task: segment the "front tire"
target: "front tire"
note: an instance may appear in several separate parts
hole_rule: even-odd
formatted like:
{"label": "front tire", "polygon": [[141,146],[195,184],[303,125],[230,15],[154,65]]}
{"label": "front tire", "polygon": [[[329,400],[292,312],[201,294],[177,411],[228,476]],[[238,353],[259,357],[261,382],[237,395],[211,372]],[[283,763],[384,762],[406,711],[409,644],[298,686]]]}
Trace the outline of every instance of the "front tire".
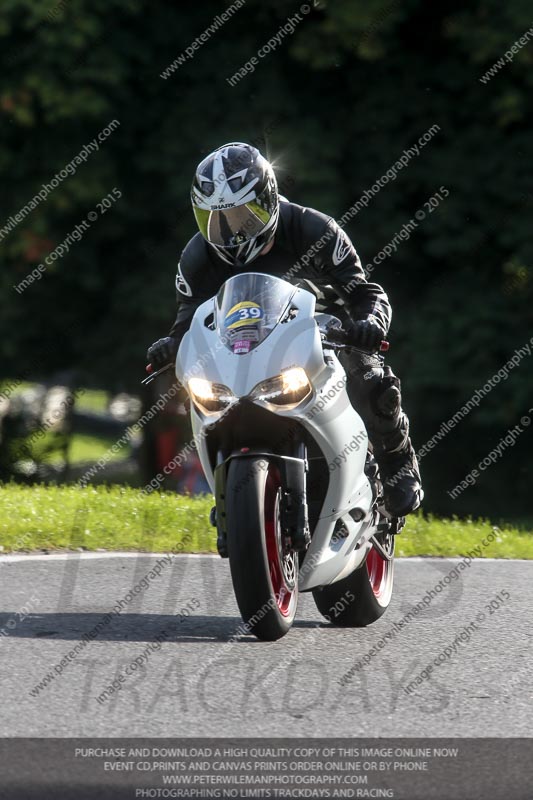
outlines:
{"label": "front tire", "polygon": [[313,590],[313,595],[317,608],[324,617],[334,625],[342,627],[364,627],[371,624],[381,617],[388,607],[392,597],[394,574],[394,535],[387,535],[383,544],[384,548],[392,558],[387,561],[373,545],[362,565],[344,579],[322,588]]}
{"label": "front tire", "polygon": [[234,591],[240,612],[248,630],[260,639],[270,641],[277,640],[286,634],[294,622],[298,598],[298,562],[297,553],[289,548],[281,531],[280,518],[280,505],[282,494],[281,476],[278,467],[266,458],[235,458],[230,462],[226,483],[225,506],[228,554]]}

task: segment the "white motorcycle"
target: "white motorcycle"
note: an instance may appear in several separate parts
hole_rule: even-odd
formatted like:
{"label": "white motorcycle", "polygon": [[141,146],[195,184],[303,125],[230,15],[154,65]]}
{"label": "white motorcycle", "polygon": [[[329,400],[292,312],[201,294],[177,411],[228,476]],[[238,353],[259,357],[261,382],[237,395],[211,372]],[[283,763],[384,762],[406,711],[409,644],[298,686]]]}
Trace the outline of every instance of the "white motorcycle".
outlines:
{"label": "white motorcycle", "polygon": [[345,372],[336,354],[345,339],[338,318],[315,312],[315,295],[278,278],[258,273],[245,273],[228,279],[217,294],[198,308],[177,354],[176,375],[190,395],[192,427],[201,463],[216,502],[210,519],[217,529],[218,554],[229,559],[233,585],[239,609],[248,630],[263,640],[276,640],[288,632],[295,618],[299,592],[312,591],[318,610],[336,626],[364,627],[378,619],[390,604],[393,586],[394,539],[405,520],[390,517],[384,510],[381,484],[363,421],[348,399]]}

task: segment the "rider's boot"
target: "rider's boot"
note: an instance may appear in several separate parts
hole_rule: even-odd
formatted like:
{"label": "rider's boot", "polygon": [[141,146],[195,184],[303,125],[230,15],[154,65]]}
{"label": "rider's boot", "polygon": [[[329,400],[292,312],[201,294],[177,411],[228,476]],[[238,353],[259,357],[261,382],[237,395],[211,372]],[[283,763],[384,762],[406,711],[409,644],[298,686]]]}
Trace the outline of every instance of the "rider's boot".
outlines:
{"label": "rider's boot", "polygon": [[409,422],[407,416],[401,409],[401,399],[399,381],[390,373],[379,395],[378,402],[379,414],[374,418],[375,428],[373,437],[374,455],[379,465],[381,479],[383,487],[385,509],[391,516],[402,517],[416,510],[420,505],[424,496],[417,458],[409,436]]}
{"label": "rider's boot", "polygon": [[421,479],[416,456],[409,437],[401,450],[389,453],[383,452],[378,459],[384,495],[385,509],[391,516],[402,517],[416,510],[420,505],[424,495],[421,484]]}

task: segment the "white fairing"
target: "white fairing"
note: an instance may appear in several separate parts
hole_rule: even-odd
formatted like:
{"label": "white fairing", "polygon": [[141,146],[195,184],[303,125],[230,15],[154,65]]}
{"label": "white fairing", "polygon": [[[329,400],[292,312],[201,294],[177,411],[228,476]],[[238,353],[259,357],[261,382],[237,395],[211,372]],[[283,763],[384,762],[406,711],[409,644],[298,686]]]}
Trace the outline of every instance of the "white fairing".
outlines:
{"label": "white fairing", "polygon": [[[212,318],[215,306],[214,298],[197,308],[189,331],[184,337],[177,356],[176,375],[185,386],[193,376],[227,386],[237,398],[247,397],[260,382],[278,375],[285,369],[295,367],[304,369],[313,388],[311,396],[293,410],[276,409],[276,414],[298,420],[316,441],[328,465],[329,473],[329,486],[311,542],[300,569],[299,588],[304,591],[342,579],[361,564],[370,546],[369,539],[375,532],[371,512],[373,504],[372,490],[364,470],[368,441],[363,421],[350,403],[345,387],[346,375],[338,359],[330,350],[325,360],[318,323],[315,319],[315,296],[302,289],[296,289],[290,304],[299,310],[295,318],[276,325],[268,336],[247,354],[234,354],[223,342],[216,330],[205,326]],[[214,475],[205,444],[210,428],[225,412],[203,416],[191,402],[192,426],[200,459],[210,487],[214,493]],[[331,537],[340,518],[349,534],[339,538]],[[354,509],[359,511],[353,516],[348,513]]]}

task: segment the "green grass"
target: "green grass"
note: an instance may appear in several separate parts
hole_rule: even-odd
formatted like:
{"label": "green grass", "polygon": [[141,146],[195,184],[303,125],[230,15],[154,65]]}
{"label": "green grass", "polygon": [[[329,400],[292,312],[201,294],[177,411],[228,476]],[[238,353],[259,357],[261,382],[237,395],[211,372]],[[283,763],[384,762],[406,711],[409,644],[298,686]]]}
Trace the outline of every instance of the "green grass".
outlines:
{"label": "green grass", "polygon": [[[18,384],[18,379],[5,379],[0,382],[0,391],[4,391],[7,390],[8,394],[14,396],[22,392],[35,386],[37,384],[30,382],[26,381],[22,381]],[[15,383],[15,388],[12,387]]]}
{"label": "green grass", "polygon": [[[93,436],[82,434],[74,434],[71,439],[69,453],[71,463],[96,462],[115,442],[115,438]],[[76,411],[106,412],[109,398],[109,393],[103,390],[87,389],[81,389],[75,405]],[[131,452],[130,446],[125,446],[116,453],[111,454],[110,460],[119,460],[127,458]],[[37,385],[23,380],[11,393],[13,397]],[[49,434],[42,439],[37,440],[36,444],[41,450],[46,447],[47,442],[53,442],[53,435]],[[56,452],[46,459],[50,463],[58,463],[62,461],[61,452]],[[16,381],[0,380],[0,390],[9,388]]]}
{"label": "green grass", "polygon": [[105,412],[107,409],[109,398],[109,393],[103,390],[82,389],[76,399],[76,403],[75,407],[77,411]]}
{"label": "green grass", "polygon": [[6,551],[27,550],[96,549],[169,552],[182,549],[178,546],[185,536],[188,544],[187,551],[215,552],[215,530],[209,525],[208,516],[211,503],[209,498],[195,498],[169,493],[144,495],[137,489],[116,486],[108,487],[103,486],[82,488],[74,486],[50,487],[40,485],[31,487],[10,484],[0,487],[0,543]]}
{"label": "green grass", "polygon": [[[116,439],[111,437],[101,437],[75,433],[70,437],[69,452],[70,464],[95,463],[116,443]],[[37,460],[41,460],[43,451],[54,441],[53,433],[49,433],[33,445],[33,452]],[[125,445],[114,453],[110,453],[109,461],[116,461],[123,460],[129,457],[132,449],[129,445]],[[49,464],[60,464],[63,460],[62,451],[53,449],[44,460]]]}
{"label": "green grass", "polygon": [[[70,444],[69,451],[70,462],[74,464],[85,462],[97,462],[116,442],[116,438],[105,438],[81,434],[73,434]],[[131,449],[129,445],[125,445],[115,453],[110,453],[110,461],[122,460],[126,458],[130,455]]]}
{"label": "green grass", "polygon": [[[492,558],[510,558],[533,559],[533,531],[523,530],[511,525],[496,526],[485,520],[442,519],[431,516],[425,518],[419,514],[408,517],[406,527],[396,539],[396,556],[430,555],[446,557],[466,555],[478,546],[482,548],[481,557]],[[482,543],[488,539],[488,544]]]}
{"label": "green grass", "polygon": [[[79,488],[75,486],[53,487],[40,486],[30,487],[11,484],[0,487],[0,543],[6,552],[12,551],[77,549],[136,550],[164,552],[216,552],[215,533],[207,521],[212,502],[211,496],[191,497],[169,493],[144,495],[137,489],[116,486]],[[409,519],[405,529],[397,539],[397,556],[431,555],[438,556],[463,556],[480,544],[485,537],[495,538],[481,550],[484,557],[533,559],[533,536],[531,532],[505,526],[499,529],[487,521],[427,518],[417,515]]]}

